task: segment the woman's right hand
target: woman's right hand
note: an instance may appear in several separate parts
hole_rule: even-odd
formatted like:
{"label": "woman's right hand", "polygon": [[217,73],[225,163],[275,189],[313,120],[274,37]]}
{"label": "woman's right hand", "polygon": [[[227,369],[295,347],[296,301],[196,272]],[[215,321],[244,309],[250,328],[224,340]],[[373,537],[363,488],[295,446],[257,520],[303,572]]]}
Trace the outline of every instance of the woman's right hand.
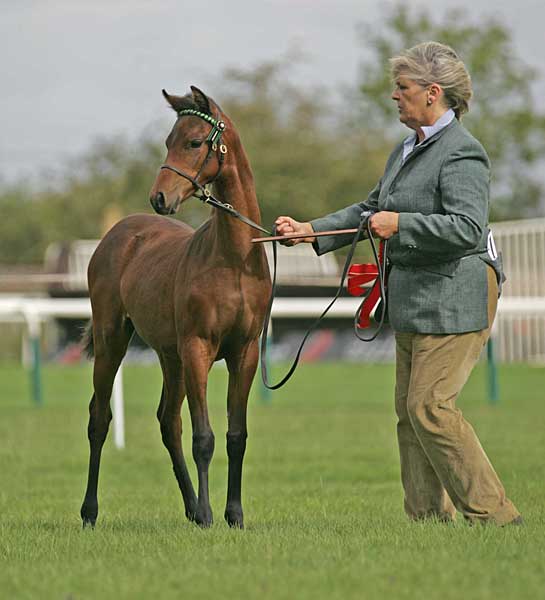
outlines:
{"label": "woman's right hand", "polygon": [[290,239],[283,241],[279,241],[280,244],[287,246],[292,246],[303,242],[306,243],[313,243],[316,238],[312,235],[314,232],[312,225],[308,222],[299,222],[288,216],[279,216],[275,222],[277,235],[284,235],[293,233],[302,234],[309,234],[309,236],[307,237],[295,239]]}

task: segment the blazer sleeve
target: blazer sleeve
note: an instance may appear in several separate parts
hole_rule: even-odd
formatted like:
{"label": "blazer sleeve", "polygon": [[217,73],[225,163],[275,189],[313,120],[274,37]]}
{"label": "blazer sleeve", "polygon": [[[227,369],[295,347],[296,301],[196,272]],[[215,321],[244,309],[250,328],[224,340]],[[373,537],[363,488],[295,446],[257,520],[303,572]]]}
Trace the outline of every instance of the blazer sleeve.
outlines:
{"label": "blazer sleeve", "polygon": [[[378,199],[381,187],[382,178],[375,187],[369,194],[367,200],[353,204],[340,210],[320,218],[315,219],[310,222],[315,232],[344,229],[351,228],[355,228],[359,226],[362,211],[369,210],[378,211]],[[332,251],[352,243],[353,239],[353,234],[318,237],[313,244],[314,251],[319,255]],[[362,234],[362,239],[366,236]]]}
{"label": "blazer sleeve", "polygon": [[488,220],[489,198],[490,164],[484,149],[478,142],[474,142],[458,149],[448,156],[442,164],[439,177],[440,199],[443,212],[439,214],[399,213],[399,243],[418,254],[458,256],[478,247]]}

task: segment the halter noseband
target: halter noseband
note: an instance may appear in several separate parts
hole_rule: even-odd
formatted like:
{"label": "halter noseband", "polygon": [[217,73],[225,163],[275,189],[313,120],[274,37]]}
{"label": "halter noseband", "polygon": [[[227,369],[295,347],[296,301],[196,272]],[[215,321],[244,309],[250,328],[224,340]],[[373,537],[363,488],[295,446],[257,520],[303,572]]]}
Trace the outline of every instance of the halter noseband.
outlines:
{"label": "halter noseband", "polygon": [[[186,179],[192,183],[195,188],[201,192],[202,196],[193,195],[198,198],[205,201],[210,197],[210,192],[198,179],[209,160],[212,154],[219,150],[219,154],[218,158],[219,166],[218,170],[214,177],[208,183],[215,181],[220,174],[227,149],[226,145],[221,143],[221,137],[226,130],[226,126],[224,122],[214,118],[206,113],[193,109],[185,109],[178,112],[178,117],[186,115],[197,116],[213,126],[205,141],[209,146],[208,152],[195,177],[188,174],[181,170],[166,163],[160,166],[160,170],[165,169],[169,170]],[[176,205],[173,207],[172,212],[176,211],[179,202],[177,201]]]}

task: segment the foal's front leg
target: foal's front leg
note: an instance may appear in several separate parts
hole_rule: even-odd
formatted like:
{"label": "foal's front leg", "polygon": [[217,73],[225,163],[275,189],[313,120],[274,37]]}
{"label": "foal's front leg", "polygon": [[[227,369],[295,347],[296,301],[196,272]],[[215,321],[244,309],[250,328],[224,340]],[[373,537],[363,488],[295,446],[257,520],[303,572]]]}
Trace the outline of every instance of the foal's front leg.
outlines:
{"label": "foal's front leg", "polygon": [[157,413],[157,417],[160,423],[163,442],[169,453],[171,458],[175,475],[184,501],[186,518],[194,521],[197,508],[197,498],[188,472],[183,453],[181,436],[182,432],[181,408],[185,392],[180,361],[176,354],[173,358],[163,353],[160,357],[164,380],[160,404]]}
{"label": "foal's front leg", "polygon": [[197,467],[198,479],[198,499],[195,520],[200,526],[207,527],[212,524],[213,518],[209,500],[208,472],[215,445],[215,438],[209,422],[206,395],[208,374],[212,363],[210,348],[201,338],[193,338],[185,343],[182,353],[182,361],[187,394],[192,423],[193,433],[192,452]]}
{"label": "foal's front leg", "polygon": [[242,468],[246,445],[247,433],[247,402],[250,389],[256,370],[258,359],[258,341],[254,340],[240,351],[226,359],[229,372],[227,449],[229,464],[227,502],[224,516],[228,524],[232,527],[244,528],[241,495]]}

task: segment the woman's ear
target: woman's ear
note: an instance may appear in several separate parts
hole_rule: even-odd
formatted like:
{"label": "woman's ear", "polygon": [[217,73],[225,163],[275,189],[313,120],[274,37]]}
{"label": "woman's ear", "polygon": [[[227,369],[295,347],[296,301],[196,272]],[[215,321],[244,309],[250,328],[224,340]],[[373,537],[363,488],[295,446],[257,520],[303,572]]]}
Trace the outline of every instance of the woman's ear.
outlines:
{"label": "woman's ear", "polygon": [[436,84],[437,83],[432,83],[428,88],[427,105],[431,105],[441,100],[444,94],[443,90],[440,85]]}

